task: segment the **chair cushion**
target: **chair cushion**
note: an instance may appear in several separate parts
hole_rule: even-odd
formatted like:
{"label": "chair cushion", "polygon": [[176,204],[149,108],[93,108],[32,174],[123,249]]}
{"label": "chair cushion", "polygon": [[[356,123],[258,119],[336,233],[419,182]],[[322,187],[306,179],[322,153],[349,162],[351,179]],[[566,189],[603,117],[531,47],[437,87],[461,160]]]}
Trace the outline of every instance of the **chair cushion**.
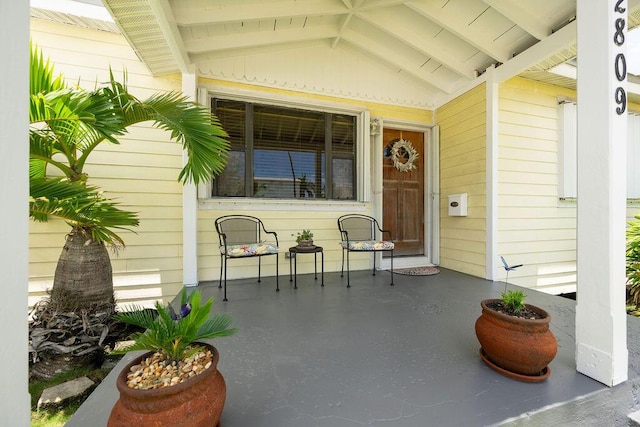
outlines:
{"label": "chair cushion", "polygon": [[351,251],[385,251],[394,249],[394,243],[390,241],[342,241],[342,247]]}
{"label": "chair cushion", "polygon": [[275,244],[267,242],[260,243],[256,243],[232,245],[227,246],[227,252],[225,255],[225,247],[220,245],[219,249],[221,254],[230,257],[248,257],[262,255],[274,254],[278,253],[278,248]]}

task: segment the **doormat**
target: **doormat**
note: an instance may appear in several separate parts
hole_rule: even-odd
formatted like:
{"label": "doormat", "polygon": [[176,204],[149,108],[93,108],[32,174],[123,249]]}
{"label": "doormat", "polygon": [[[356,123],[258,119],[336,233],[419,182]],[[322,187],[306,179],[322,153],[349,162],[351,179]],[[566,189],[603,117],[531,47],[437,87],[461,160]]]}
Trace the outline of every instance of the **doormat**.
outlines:
{"label": "doormat", "polygon": [[430,266],[425,266],[423,267],[419,267],[405,268],[395,269],[393,270],[394,274],[406,275],[417,276],[426,276],[438,274],[440,272],[438,268]]}

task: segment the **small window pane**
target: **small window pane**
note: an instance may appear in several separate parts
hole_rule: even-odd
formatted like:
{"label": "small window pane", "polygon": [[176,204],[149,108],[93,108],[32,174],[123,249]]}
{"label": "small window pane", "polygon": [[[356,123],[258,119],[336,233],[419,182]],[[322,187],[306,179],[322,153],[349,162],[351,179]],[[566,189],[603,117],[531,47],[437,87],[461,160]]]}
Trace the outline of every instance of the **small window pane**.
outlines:
{"label": "small window pane", "polygon": [[344,157],[355,158],[356,125],[355,116],[339,115],[335,114],[332,119],[332,151],[334,156],[337,155]]}
{"label": "small window pane", "polygon": [[227,165],[222,173],[215,179],[214,195],[226,197],[240,197],[245,196],[245,152],[231,151],[229,153]]}
{"label": "small window pane", "polygon": [[347,200],[354,199],[353,164],[353,160],[349,159],[334,159],[332,172],[333,174],[333,199]]}
{"label": "small window pane", "polygon": [[322,196],[320,184],[322,177],[322,157],[324,153],[324,113],[265,106],[255,106],[254,135],[254,197],[287,198],[318,198]]}
{"label": "small window pane", "polygon": [[246,104],[243,102],[214,99],[212,102],[212,111],[219,119],[224,129],[229,136],[230,148],[226,167],[218,177],[214,179],[212,195],[226,197],[242,197],[246,196],[245,186],[246,172],[246,159],[245,148],[246,140],[245,136],[246,112]]}
{"label": "small window pane", "polygon": [[355,199],[355,171],[354,167],[356,140],[356,121],[354,116],[340,115],[337,114],[332,116],[332,145],[331,147],[333,159],[332,164],[332,199],[349,200]]}

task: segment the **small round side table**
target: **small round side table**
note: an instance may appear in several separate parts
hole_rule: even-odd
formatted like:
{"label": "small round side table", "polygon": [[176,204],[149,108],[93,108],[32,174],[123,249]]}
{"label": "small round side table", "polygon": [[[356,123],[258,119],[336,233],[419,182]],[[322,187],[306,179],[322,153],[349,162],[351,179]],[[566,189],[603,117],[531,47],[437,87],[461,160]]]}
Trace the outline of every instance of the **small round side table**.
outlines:
{"label": "small round side table", "polygon": [[[317,280],[317,254],[320,253],[321,255],[321,269],[322,274],[321,279],[321,286],[324,286],[324,257],[323,248],[320,246],[314,246],[306,247],[294,246],[289,248],[290,274],[290,281],[294,281],[294,289],[297,289],[297,258],[298,254],[314,254],[314,280]],[[292,258],[293,260],[293,278],[292,275]]]}

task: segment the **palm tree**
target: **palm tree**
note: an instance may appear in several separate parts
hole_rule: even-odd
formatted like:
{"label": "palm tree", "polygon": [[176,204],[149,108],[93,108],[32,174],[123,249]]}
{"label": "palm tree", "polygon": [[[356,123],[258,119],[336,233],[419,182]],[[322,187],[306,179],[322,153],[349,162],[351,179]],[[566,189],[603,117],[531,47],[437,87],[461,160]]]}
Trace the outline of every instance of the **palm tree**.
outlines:
{"label": "palm tree", "polygon": [[32,46],[30,68],[30,217],[36,221],[46,221],[51,217],[58,217],[66,221],[71,227],[56,269],[50,303],[60,310],[71,311],[86,309],[93,311],[106,305],[112,307],[114,303],[111,267],[107,246],[124,246],[124,240],[116,233],[138,225],[137,214],[120,208],[117,203],[104,195],[99,188],[88,184],[88,176],[83,169],[91,153],[102,143],[119,144],[118,138],[126,133],[129,126],[150,120],[154,126],[169,131],[172,140],[181,143],[187,154],[187,162],[177,177],[182,184],[203,182],[220,173],[225,166],[228,149],[227,136],[216,117],[203,107],[188,101],[180,94],[172,92],[155,94],[142,102],[127,91],[126,83],[117,82],[111,71],[109,83],[90,91],[66,84],[61,76],[54,77],[53,67],[37,48]]}

